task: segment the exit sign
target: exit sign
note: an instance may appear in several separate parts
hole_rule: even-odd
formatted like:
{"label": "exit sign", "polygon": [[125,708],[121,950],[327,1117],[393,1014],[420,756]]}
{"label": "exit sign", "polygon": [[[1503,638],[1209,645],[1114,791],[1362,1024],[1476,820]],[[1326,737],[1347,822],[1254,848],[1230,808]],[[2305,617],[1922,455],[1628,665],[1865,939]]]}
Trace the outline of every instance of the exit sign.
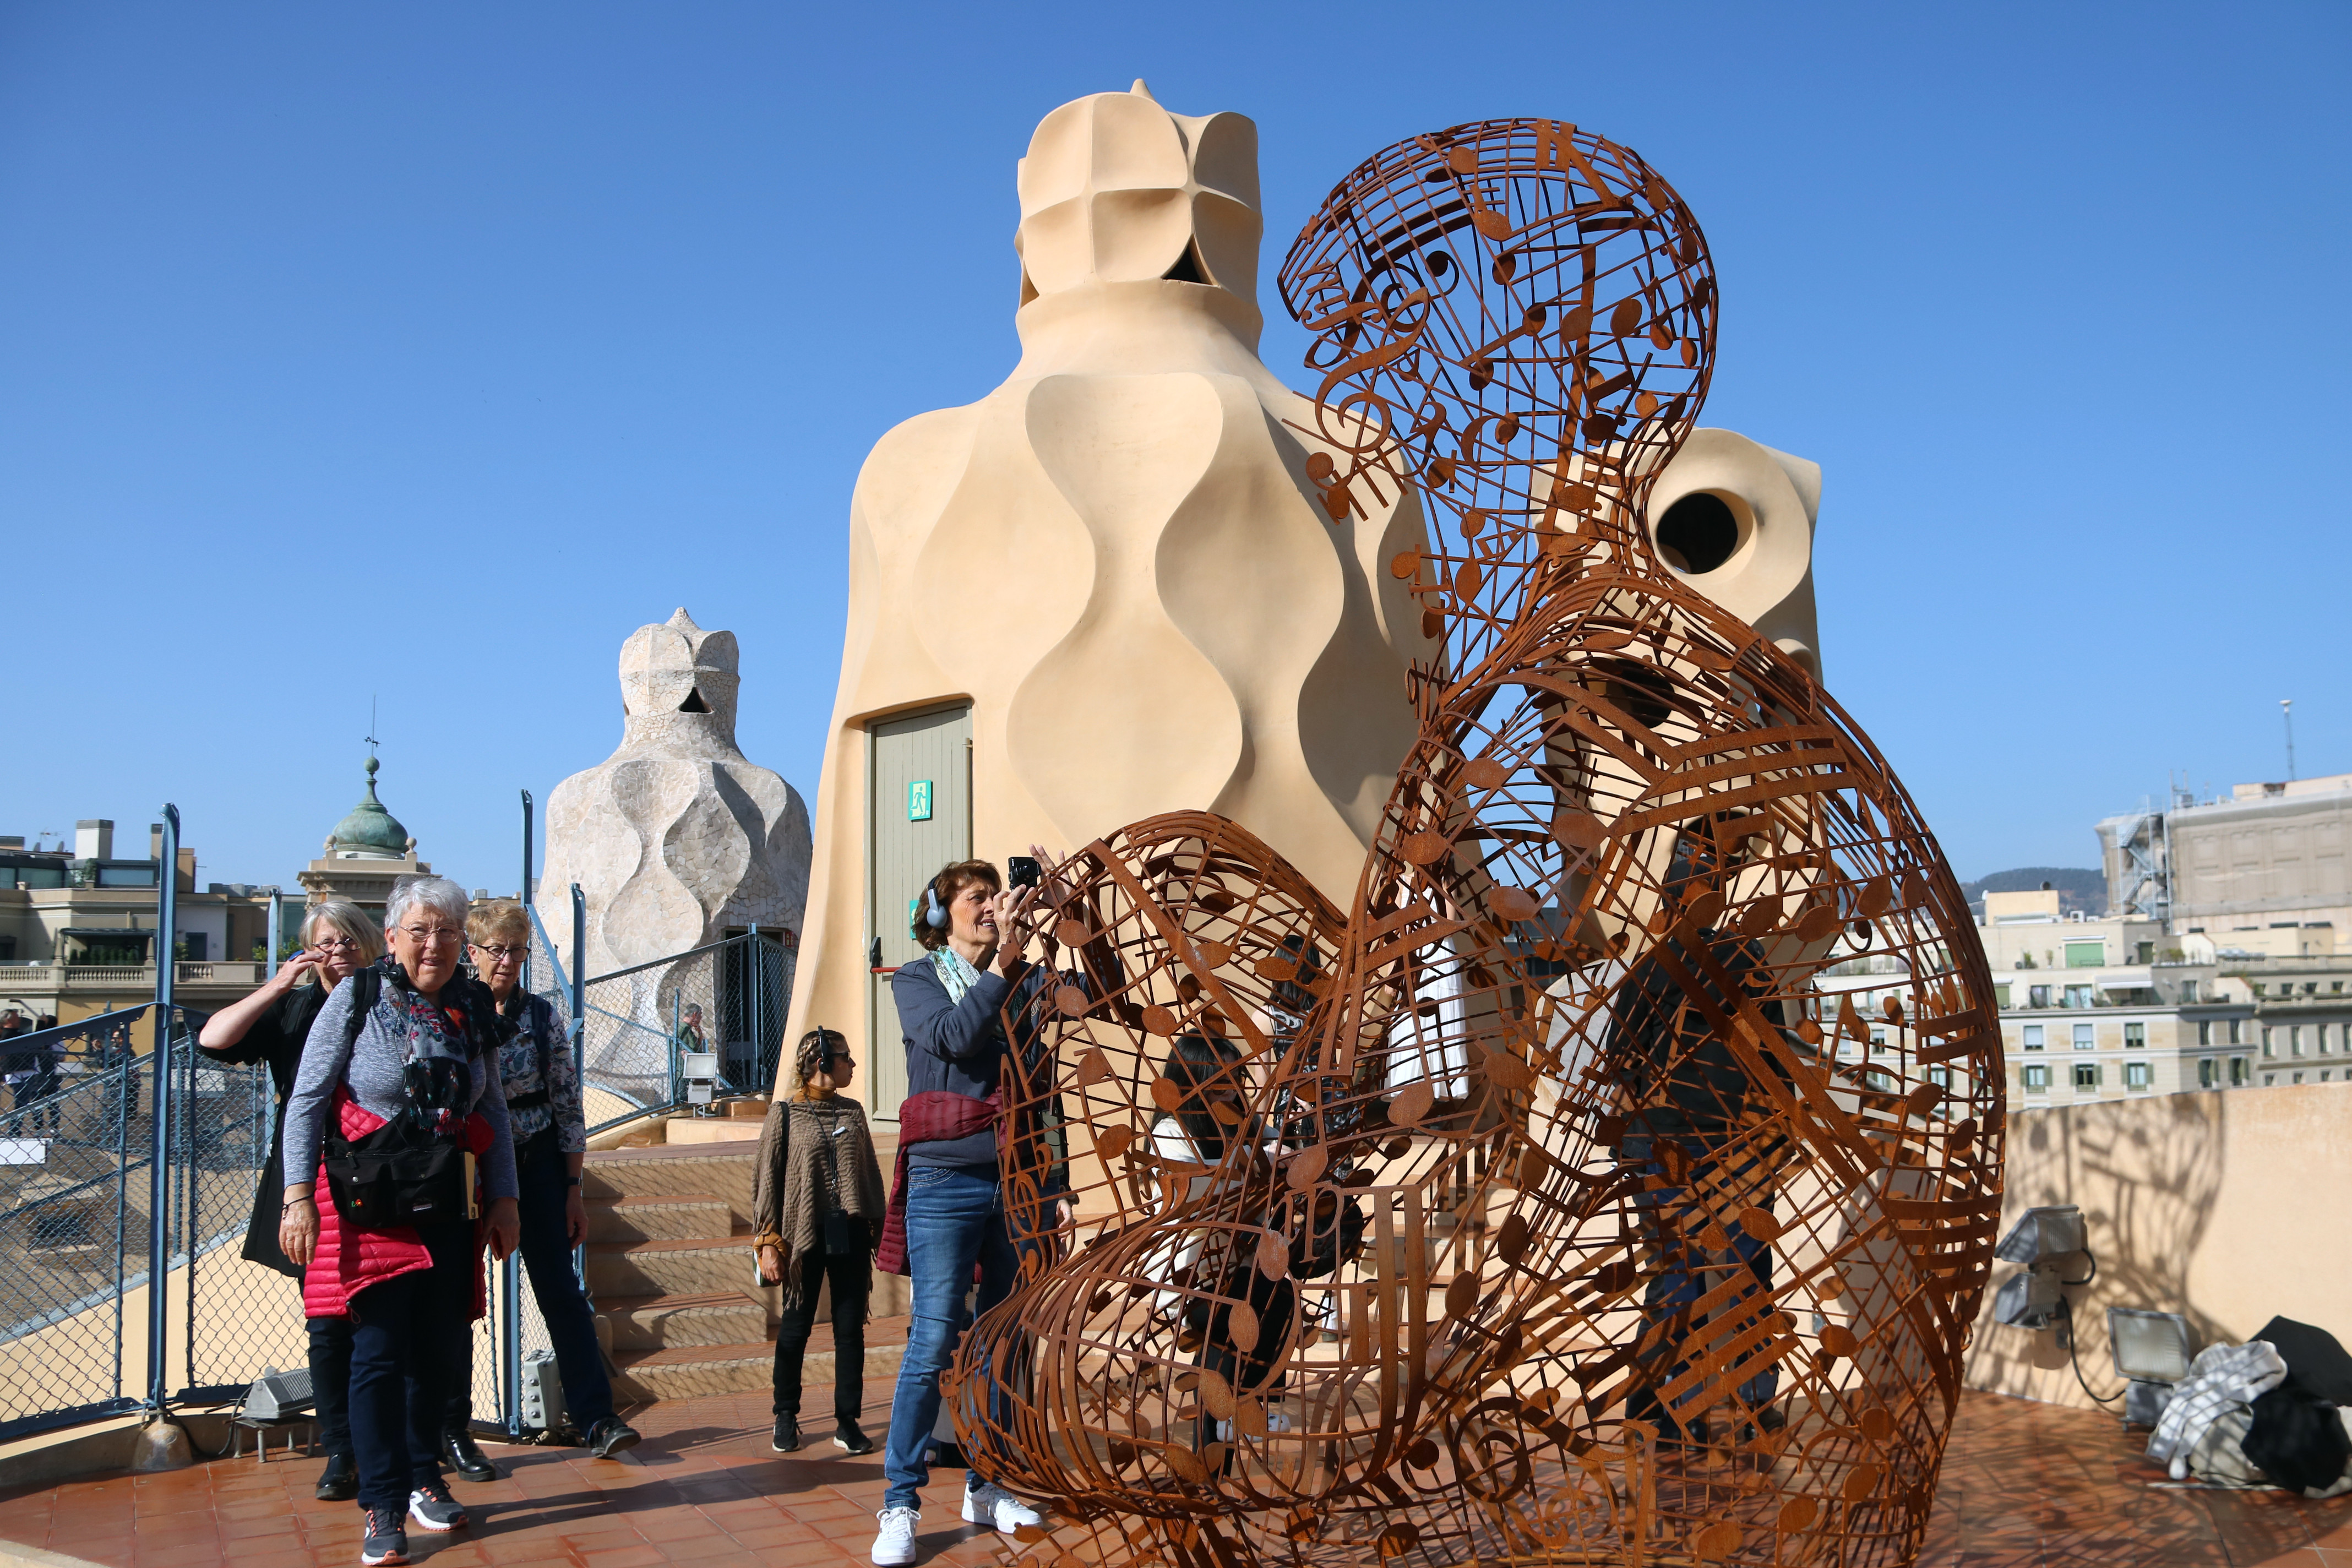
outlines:
{"label": "exit sign", "polygon": [[930,821],[933,814],[933,781],[926,779],[910,782],[908,788],[908,820],[911,822]]}

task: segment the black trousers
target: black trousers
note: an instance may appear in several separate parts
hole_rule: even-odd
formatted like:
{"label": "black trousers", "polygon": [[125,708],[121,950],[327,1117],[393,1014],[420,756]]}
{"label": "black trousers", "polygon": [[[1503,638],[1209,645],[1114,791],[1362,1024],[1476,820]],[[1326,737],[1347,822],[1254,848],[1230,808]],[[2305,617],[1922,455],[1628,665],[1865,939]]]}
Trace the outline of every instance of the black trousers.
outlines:
{"label": "black trousers", "polygon": [[308,1319],[309,1361],[320,1444],[324,1453],[350,1458],[354,1455],[349,1405],[352,1364],[353,1322],[348,1316]]}
{"label": "black trousers", "polygon": [[360,1507],[405,1510],[411,1489],[437,1479],[441,1417],[457,1344],[469,1335],[477,1250],[471,1221],[416,1226],[433,1265],[364,1289],[354,1298],[349,1415],[359,1480]]}
{"label": "black trousers", "polygon": [[797,1420],[801,1404],[803,1355],[813,1331],[821,1282],[830,1279],[832,1328],[836,1363],[835,1405],[836,1423],[856,1422],[863,1406],[864,1331],[871,1282],[871,1263],[863,1251],[852,1254],[816,1254],[793,1261],[800,1275],[800,1301],[784,1307],[776,1337],[772,1375],[774,1416]]}
{"label": "black trousers", "polygon": [[[1232,1303],[1193,1300],[1187,1317],[1204,1332],[1197,1364],[1222,1376],[1237,1396],[1278,1394],[1283,1384],[1276,1365],[1287,1339],[1297,1300],[1297,1287],[1289,1279],[1268,1280],[1260,1270],[1246,1263],[1233,1272],[1224,1289],[1244,1299],[1258,1321],[1258,1334],[1250,1351],[1241,1351],[1233,1341],[1231,1325]],[[1214,1421],[1204,1409],[1197,1424],[1196,1447],[1205,1448],[1214,1438]]]}

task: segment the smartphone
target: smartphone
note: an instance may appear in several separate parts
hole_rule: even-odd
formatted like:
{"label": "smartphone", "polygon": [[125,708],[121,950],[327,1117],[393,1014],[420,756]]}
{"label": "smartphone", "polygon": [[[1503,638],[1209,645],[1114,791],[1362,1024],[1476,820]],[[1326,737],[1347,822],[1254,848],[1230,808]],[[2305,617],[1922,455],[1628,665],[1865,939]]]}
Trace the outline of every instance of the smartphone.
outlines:
{"label": "smartphone", "polygon": [[1033,857],[1013,856],[1008,858],[1009,888],[1015,890],[1039,885],[1042,874],[1040,862]]}

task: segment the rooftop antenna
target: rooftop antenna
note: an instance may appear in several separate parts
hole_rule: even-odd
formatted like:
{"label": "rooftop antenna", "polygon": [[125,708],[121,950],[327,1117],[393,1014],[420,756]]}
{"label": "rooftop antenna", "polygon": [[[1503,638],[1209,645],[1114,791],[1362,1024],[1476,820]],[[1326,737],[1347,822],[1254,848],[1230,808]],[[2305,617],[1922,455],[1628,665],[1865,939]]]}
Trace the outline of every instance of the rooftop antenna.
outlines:
{"label": "rooftop antenna", "polygon": [[2292,722],[2292,699],[2281,700],[2284,727],[2286,755],[2286,779],[2292,783],[2296,777],[2294,740]]}

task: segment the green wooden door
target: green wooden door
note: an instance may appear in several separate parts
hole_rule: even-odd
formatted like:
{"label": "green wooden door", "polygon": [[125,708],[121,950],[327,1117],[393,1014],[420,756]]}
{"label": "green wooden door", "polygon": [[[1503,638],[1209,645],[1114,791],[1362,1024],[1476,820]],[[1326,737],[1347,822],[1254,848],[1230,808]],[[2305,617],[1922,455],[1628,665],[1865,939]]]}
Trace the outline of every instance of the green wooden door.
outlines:
{"label": "green wooden door", "polygon": [[[940,867],[971,857],[971,711],[968,704],[878,721],[868,727],[867,875],[866,917],[869,965],[886,972],[923,955],[909,930],[909,905]],[[907,1091],[903,1046],[887,973],[877,972],[868,978],[868,1060],[862,1063],[868,1111],[877,1120],[894,1121]]]}

